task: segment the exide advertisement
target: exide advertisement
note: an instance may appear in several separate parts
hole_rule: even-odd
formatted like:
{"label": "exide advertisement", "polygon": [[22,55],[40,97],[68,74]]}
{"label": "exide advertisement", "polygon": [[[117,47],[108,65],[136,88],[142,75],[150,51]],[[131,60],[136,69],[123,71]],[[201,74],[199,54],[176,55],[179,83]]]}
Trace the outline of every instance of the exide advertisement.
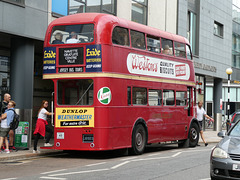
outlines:
{"label": "exide advertisement", "polygon": [[56,47],[46,47],[48,48],[44,48],[44,53],[43,68],[43,74],[56,73]]}
{"label": "exide advertisement", "polygon": [[88,45],[90,46],[86,46],[86,72],[102,72],[102,56],[101,45]]}

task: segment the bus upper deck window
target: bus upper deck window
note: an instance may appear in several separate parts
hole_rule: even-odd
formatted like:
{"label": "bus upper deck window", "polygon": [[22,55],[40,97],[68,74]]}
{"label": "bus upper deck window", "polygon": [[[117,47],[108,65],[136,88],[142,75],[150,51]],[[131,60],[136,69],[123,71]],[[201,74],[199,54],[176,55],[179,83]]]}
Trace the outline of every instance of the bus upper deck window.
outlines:
{"label": "bus upper deck window", "polygon": [[148,51],[159,53],[160,53],[160,41],[158,37],[152,37],[154,36],[147,35],[147,47]]}
{"label": "bus upper deck window", "polygon": [[131,39],[132,47],[140,49],[144,49],[146,48],[145,41],[145,37],[144,33],[139,32],[131,30],[130,35],[131,33]]}
{"label": "bus upper deck window", "polygon": [[57,44],[74,43],[88,43],[93,42],[94,38],[94,25],[92,24],[78,24],[76,25],[71,25],[55,26],[53,27],[50,42],[50,44]]}
{"label": "bus upper deck window", "polygon": [[129,46],[129,37],[128,30],[125,28],[120,27],[116,27],[113,29],[112,36],[112,43],[114,44],[126,46]]}
{"label": "bus upper deck window", "polygon": [[189,45],[186,45],[187,59],[193,60],[192,59],[192,55],[191,50]]}
{"label": "bus upper deck window", "polygon": [[167,39],[161,38],[162,49],[162,53],[168,55],[173,55],[173,42],[172,41]]}
{"label": "bus upper deck window", "polygon": [[175,56],[179,57],[186,58],[185,44],[177,42],[174,42],[174,46]]}

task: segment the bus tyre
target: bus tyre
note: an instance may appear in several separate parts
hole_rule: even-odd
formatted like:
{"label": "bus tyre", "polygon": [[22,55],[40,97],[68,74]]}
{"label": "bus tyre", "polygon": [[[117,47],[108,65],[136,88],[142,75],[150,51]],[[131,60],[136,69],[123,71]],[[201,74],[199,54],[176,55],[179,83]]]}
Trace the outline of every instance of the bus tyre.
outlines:
{"label": "bus tyre", "polygon": [[189,146],[189,139],[184,139],[186,140],[179,140],[178,143],[178,147],[181,148],[188,148]]}
{"label": "bus tyre", "polygon": [[139,155],[143,153],[145,149],[147,141],[146,131],[144,127],[142,126],[144,125],[139,124],[133,129],[132,140],[132,146],[131,153],[137,155]]}
{"label": "bus tyre", "polygon": [[190,125],[189,134],[189,147],[196,147],[197,143],[198,145],[199,137],[199,128],[197,124],[196,123],[192,123],[191,127]]}

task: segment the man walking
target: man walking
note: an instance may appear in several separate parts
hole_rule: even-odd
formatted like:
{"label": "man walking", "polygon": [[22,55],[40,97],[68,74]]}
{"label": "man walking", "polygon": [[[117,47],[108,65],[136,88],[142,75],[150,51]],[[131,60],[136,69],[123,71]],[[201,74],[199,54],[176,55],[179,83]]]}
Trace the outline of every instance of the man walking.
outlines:
{"label": "man walking", "polygon": [[201,101],[198,102],[197,111],[197,118],[199,123],[200,131],[200,135],[206,147],[208,144],[205,140],[203,134],[202,126],[203,120],[203,116],[204,116],[208,119],[213,119],[207,115],[206,112],[203,107],[202,108],[203,102]]}

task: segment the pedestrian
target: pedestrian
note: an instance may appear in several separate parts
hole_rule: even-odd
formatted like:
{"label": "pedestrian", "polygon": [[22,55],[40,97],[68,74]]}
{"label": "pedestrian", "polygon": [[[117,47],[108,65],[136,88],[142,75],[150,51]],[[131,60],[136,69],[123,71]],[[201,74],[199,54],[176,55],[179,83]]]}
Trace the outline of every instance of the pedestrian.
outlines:
{"label": "pedestrian", "polygon": [[[7,93],[5,93],[4,96],[4,98],[1,104],[0,105],[1,105],[0,110],[0,116],[5,113],[5,110],[9,108],[7,106],[8,104],[11,99],[11,95]],[[4,149],[5,147],[4,143],[2,146],[4,147],[0,147]]]}
{"label": "pedestrian", "polygon": [[53,132],[52,129],[47,126],[47,116],[53,115],[55,113],[49,112],[47,111],[48,103],[48,101],[44,100],[43,100],[40,108],[38,112],[38,117],[35,130],[34,133],[35,136],[34,145],[33,153],[38,153],[39,151],[37,149],[37,144],[40,137],[41,136],[45,137],[45,132],[47,131],[49,133],[46,139],[44,146],[52,146],[49,142],[51,137],[52,137]]}
{"label": "pedestrian", "polygon": [[13,100],[9,101],[8,106],[7,104],[8,108],[9,109],[5,110],[4,114],[2,114],[0,118],[1,122],[0,135],[0,148],[3,144],[4,139],[5,140],[6,150],[5,148],[4,152],[9,153],[10,153],[9,149],[9,145],[7,137],[10,130],[10,123],[13,121],[14,117],[14,108],[16,105],[16,104]]}
{"label": "pedestrian", "polygon": [[198,102],[197,111],[197,117],[199,124],[200,130],[200,134],[203,141],[206,147],[208,144],[205,140],[203,134],[202,126],[203,122],[203,116],[204,116],[208,119],[213,120],[213,118],[209,117],[206,113],[206,112],[203,107],[202,108],[203,102],[201,101]]}
{"label": "pedestrian", "polygon": [[4,98],[1,104],[1,108],[0,115],[3,114],[4,114],[5,111],[8,107],[7,106],[9,102],[11,99],[11,95],[7,93],[5,93],[4,96]]}

